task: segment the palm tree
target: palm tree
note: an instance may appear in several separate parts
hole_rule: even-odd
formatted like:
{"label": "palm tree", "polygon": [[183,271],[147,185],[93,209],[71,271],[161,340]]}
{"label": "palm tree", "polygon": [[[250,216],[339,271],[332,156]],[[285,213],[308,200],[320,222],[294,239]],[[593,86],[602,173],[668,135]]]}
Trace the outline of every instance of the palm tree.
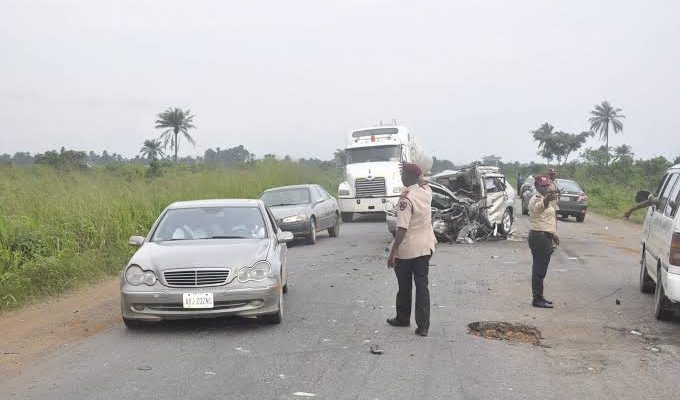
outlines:
{"label": "palm tree", "polygon": [[158,119],[155,121],[157,129],[165,129],[159,138],[164,139],[164,148],[169,142],[171,149],[174,149],[174,162],[178,163],[178,156],[180,133],[184,136],[185,139],[195,146],[195,141],[189,133],[189,129],[196,129],[192,122],[194,117],[189,109],[185,111],[176,107],[174,108],[169,108],[158,115]]}
{"label": "palm tree", "polygon": [[554,134],[554,126],[546,122],[547,123],[542,124],[538,129],[531,131],[533,136],[534,140],[539,142],[538,149],[539,149],[538,154],[549,162],[554,158],[554,154],[552,150],[549,145]]}
{"label": "palm tree", "polygon": [[160,139],[152,139],[148,140],[145,140],[143,146],[140,150],[140,154],[145,157],[146,157],[148,161],[152,161],[157,159],[159,157],[163,158],[165,155],[163,151],[163,146]]}
{"label": "palm tree", "polygon": [[622,110],[612,106],[606,101],[603,102],[595,107],[591,112],[592,117],[588,120],[592,131],[599,133],[600,139],[605,141],[605,147],[607,155],[607,164],[609,164],[609,126],[611,125],[615,134],[621,132],[623,128],[623,123],[619,120],[626,117],[625,115],[619,114]]}
{"label": "palm tree", "polygon": [[614,154],[616,159],[619,160],[623,160],[625,159],[632,160],[634,156],[634,154],[632,151],[632,147],[626,144],[621,145],[614,148]]}

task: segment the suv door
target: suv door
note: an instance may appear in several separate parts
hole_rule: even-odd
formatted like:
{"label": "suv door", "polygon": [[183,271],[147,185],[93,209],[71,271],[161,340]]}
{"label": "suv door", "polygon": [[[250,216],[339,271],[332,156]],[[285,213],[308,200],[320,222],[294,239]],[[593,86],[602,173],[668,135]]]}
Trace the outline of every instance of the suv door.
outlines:
{"label": "suv door", "polygon": [[506,208],[506,202],[508,199],[508,195],[505,190],[505,184],[497,177],[484,177],[483,179],[487,210],[489,221],[493,224],[499,224],[502,222],[502,218]]}
{"label": "suv door", "polygon": [[659,259],[663,257],[668,257],[669,253],[674,221],[671,215],[673,211],[673,207],[671,199],[677,198],[677,192],[674,188],[679,187],[680,173],[676,172],[669,175],[660,192],[658,206],[652,208],[651,214],[648,215],[649,223],[649,232],[646,244],[646,250],[649,274],[656,280],[656,266]]}

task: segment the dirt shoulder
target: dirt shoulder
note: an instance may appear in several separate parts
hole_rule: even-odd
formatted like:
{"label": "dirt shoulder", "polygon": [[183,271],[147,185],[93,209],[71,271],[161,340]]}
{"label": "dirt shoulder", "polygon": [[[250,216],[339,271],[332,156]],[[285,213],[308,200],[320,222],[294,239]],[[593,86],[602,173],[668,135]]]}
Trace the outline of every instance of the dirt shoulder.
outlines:
{"label": "dirt shoulder", "polygon": [[119,287],[119,278],[115,277],[59,297],[51,298],[47,301],[9,312],[0,315],[0,376],[18,372],[23,365],[41,355],[95,334],[120,322]]}

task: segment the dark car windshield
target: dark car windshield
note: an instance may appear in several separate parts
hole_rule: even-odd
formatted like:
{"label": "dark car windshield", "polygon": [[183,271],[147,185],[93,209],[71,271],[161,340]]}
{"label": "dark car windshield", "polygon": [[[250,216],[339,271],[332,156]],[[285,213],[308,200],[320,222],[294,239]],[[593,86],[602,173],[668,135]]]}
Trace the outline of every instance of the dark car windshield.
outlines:
{"label": "dark car windshield", "polygon": [[567,180],[557,180],[556,182],[557,186],[560,191],[573,192],[579,193],[583,192],[583,191],[577,183],[573,181]]}
{"label": "dark car windshield", "polygon": [[261,239],[267,237],[266,227],[260,207],[203,207],[201,208],[171,209],[166,212],[156,229],[152,237],[151,242],[175,240],[232,239],[238,238]]}
{"label": "dark car windshield", "polygon": [[261,200],[269,207],[283,206],[288,205],[299,205],[312,203],[311,202],[310,192],[308,188],[293,188],[289,189],[280,189],[267,191],[261,196]]}
{"label": "dark car windshield", "polygon": [[401,161],[401,147],[396,145],[387,146],[367,147],[350,149],[346,150],[346,155],[347,163],[350,164],[370,162],[391,161]]}

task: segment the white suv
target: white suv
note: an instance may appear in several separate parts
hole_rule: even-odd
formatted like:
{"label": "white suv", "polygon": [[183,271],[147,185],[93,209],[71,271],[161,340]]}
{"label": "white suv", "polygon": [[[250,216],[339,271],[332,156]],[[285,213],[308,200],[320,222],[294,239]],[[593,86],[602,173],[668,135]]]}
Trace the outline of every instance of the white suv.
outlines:
{"label": "white suv", "polygon": [[655,293],[655,317],[660,320],[667,320],[671,318],[675,309],[680,303],[680,211],[680,163],[669,169],[660,181],[655,194],[651,198],[649,192],[639,192],[635,200],[639,202],[649,198],[654,200],[652,205],[648,209],[642,232],[641,246],[640,290],[645,293]]}

